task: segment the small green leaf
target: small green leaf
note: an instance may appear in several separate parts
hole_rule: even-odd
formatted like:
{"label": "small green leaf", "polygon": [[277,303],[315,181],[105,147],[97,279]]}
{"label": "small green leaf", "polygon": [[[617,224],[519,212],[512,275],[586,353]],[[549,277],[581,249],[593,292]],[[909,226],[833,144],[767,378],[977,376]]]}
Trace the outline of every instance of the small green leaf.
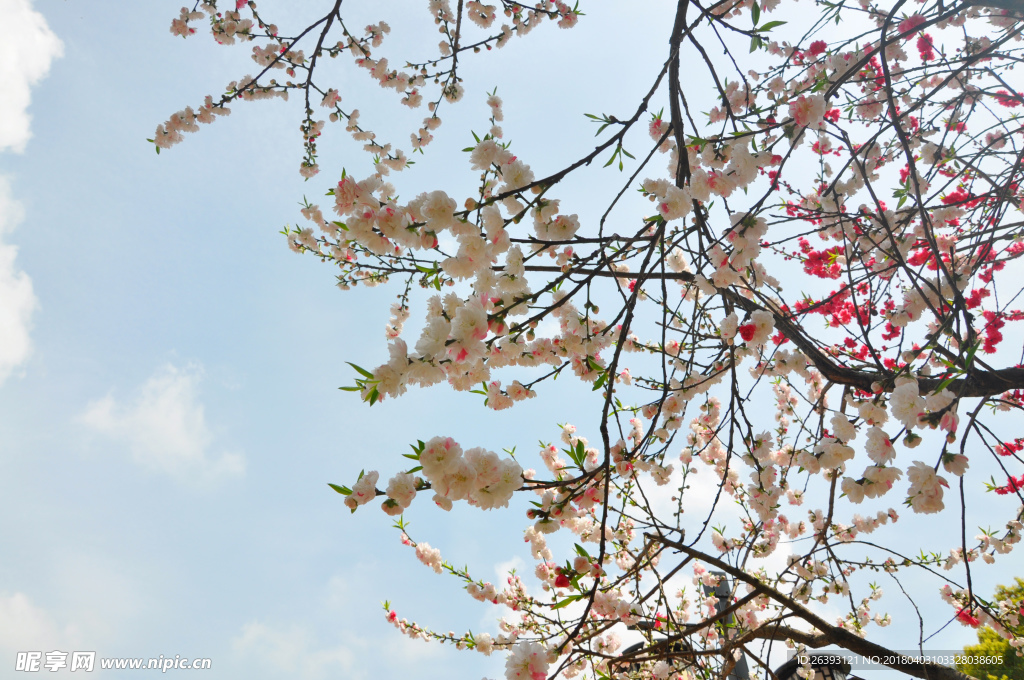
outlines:
{"label": "small green leaf", "polygon": [[758,2],[752,2],[751,11],[753,24],[756,28],[760,18],[760,8]]}
{"label": "small green leaf", "polygon": [[351,495],[352,491],[348,487],[336,485],[332,483],[328,483],[328,486],[334,490],[338,493],[345,496]]}
{"label": "small green leaf", "polygon": [[553,605],[552,605],[551,609],[559,609],[564,607],[585,597],[581,594],[569,596]]}
{"label": "small green leaf", "polygon": [[357,365],[350,362],[345,362],[358,372],[365,377],[369,379],[373,379],[374,378],[373,374]]}
{"label": "small green leaf", "polygon": [[965,359],[965,366],[970,370],[974,358],[977,351],[980,347],[982,343],[978,342],[970,349]]}

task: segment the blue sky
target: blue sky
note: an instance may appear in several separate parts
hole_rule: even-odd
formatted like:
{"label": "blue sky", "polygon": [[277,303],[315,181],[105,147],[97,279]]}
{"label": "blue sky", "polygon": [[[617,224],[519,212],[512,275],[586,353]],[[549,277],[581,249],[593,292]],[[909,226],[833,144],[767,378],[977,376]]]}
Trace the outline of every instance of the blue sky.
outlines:
{"label": "blue sky", "polygon": [[[483,410],[477,397],[436,387],[370,409],[337,388],[353,381],[345,360],[372,367],[385,359],[383,332],[395,291],[383,287],[341,294],[329,268],[290,252],[278,230],[297,221],[301,196],[316,197],[329,183],[299,178],[298,103],[267,102],[235,105],[234,112],[159,157],[145,140],[168,115],[253,69],[245,48],[224,50],[202,35],[185,42],[166,31],[178,6],[162,3],[0,1],[0,24],[24,26],[0,51],[0,458],[0,542],[0,668],[13,663],[16,651],[94,650],[102,657],[210,657],[216,678],[500,677],[503,660],[406,640],[385,622],[379,602],[389,598],[401,615],[441,630],[495,630],[500,610],[471,601],[454,583],[420,566],[376,507],[351,516],[326,482],[351,483],[362,468],[393,472],[407,443],[443,433],[494,450],[558,437],[549,403],[561,404],[557,418],[591,426],[587,399],[569,380],[550,386],[544,397],[500,414]],[[460,155],[470,128],[487,129],[484,91],[501,82],[507,134],[539,173],[592,147],[581,113],[608,111],[649,87],[632,64],[660,64],[668,28],[641,15],[613,17],[594,12],[591,29],[607,35],[605,52],[594,53],[571,31],[543,54],[510,44],[502,68],[467,64],[467,99],[449,113],[423,169],[410,172],[408,195],[428,187],[438,173],[452,173],[452,196],[473,179]],[[411,517],[415,534],[488,581],[509,565],[528,565],[529,553],[518,540],[522,508],[493,513],[441,512],[422,502]],[[340,129],[321,143],[323,176],[335,176],[346,163],[366,174],[367,161]],[[347,71],[339,75],[344,95],[364,110],[364,121],[395,103]],[[566,200],[585,216],[591,193],[607,186],[567,187]],[[600,79],[584,80],[575,72],[573,59],[584,53]],[[617,41],[641,33],[646,39],[625,58]],[[378,124],[416,125],[419,111]],[[961,644],[972,636],[958,629],[945,642]],[[388,14],[398,36],[414,30]]]}
{"label": "blue sky", "polygon": [[[145,140],[166,116],[252,69],[243,51],[221,49],[204,35],[188,44],[166,31],[178,7],[147,2],[126,12],[120,3],[29,3],[18,1],[0,5],[44,37],[17,53],[36,70],[7,77],[4,88],[22,88],[25,100],[6,99],[0,129],[9,134],[0,158],[3,185],[0,302],[21,335],[3,337],[0,433],[0,537],[9,548],[0,568],[0,652],[5,666],[18,650],[96,650],[99,656],[212,657],[218,678],[449,676],[455,667],[472,677],[500,676],[504,661],[409,641],[386,623],[379,603],[389,597],[401,614],[443,630],[496,630],[497,609],[468,599],[456,585],[421,566],[375,507],[352,517],[326,483],[351,483],[362,467],[390,472],[409,441],[449,433],[499,451],[522,418],[538,425],[522,442],[558,436],[540,403],[502,414],[482,411],[477,397],[431,390],[368,409],[338,387],[353,380],[347,361],[373,366],[384,357],[383,333],[393,292],[379,288],[346,295],[335,289],[331,270],[290,252],[278,230],[298,219],[298,201],[325,186],[303,183],[296,170],[302,155],[294,107],[275,102],[235,106],[233,114],[158,157]],[[413,531],[488,580],[497,581],[495,566],[529,556],[524,545],[495,540],[478,513],[453,513],[448,524],[426,531],[439,514],[431,505],[412,517]],[[480,89],[465,105],[484,127],[487,109]],[[520,513],[486,517],[517,533]],[[372,91],[363,111],[380,105]],[[469,136],[453,124],[441,132]]]}

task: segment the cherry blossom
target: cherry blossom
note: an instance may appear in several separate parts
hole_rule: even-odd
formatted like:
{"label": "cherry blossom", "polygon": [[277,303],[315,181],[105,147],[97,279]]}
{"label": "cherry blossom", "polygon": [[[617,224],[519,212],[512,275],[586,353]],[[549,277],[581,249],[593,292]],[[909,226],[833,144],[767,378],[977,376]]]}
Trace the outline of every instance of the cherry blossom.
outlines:
{"label": "cherry blossom", "polygon": [[[1018,227],[1024,187],[1017,147],[1023,84],[1015,72],[1024,21],[998,3],[814,5],[826,21],[778,23],[783,1],[718,3],[699,10],[684,0],[659,21],[669,39],[660,62],[634,66],[648,93],[638,101],[616,101],[614,114],[558,111],[551,129],[595,124],[596,136],[588,149],[565,159],[560,135],[544,136],[552,157],[537,157],[517,140],[533,128],[502,85],[519,57],[493,53],[515,38],[538,53],[588,29],[586,11],[556,0],[531,3],[428,0],[416,49],[393,43],[387,20],[353,32],[339,5],[305,30],[277,27],[252,3],[204,3],[171,19],[171,33],[195,41],[202,22],[220,45],[243,44],[260,70],[160,123],[152,141],[158,150],[171,148],[242,100],[301,99],[301,176],[327,193],[323,208],[303,200],[300,223],[283,229],[289,248],[332,265],[342,291],[382,285],[396,292],[374,369],[358,367],[345,389],[371,406],[418,389],[453,390],[506,417],[531,399],[550,404],[550,438],[535,447],[510,433],[504,455],[436,432],[410,443],[414,453],[380,462],[392,477],[380,488],[378,471],[361,473],[351,488],[332,484],[353,512],[378,496],[418,560],[477,599],[513,612],[494,633],[444,633],[386,612],[388,622],[408,636],[506,656],[506,679],[620,677],[627,671],[661,679],[726,671],[737,649],[763,655],[771,644],[830,644],[861,653],[893,619],[872,574],[901,575],[949,604],[948,621],[971,627],[987,624],[1011,639],[1014,613],[972,591],[971,571],[1007,559],[1021,539],[1024,493],[1019,412],[1024,406],[1024,368],[1020,367],[1022,238]],[[447,512],[459,505],[523,517],[522,541],[534,564],[499,587],[452,566],[428,543],[411,539],[405,522],[430,500]],[[565,423],[551,386],[560,377],[601,404],[588,422]],[[426,117],[401,124],[385,115],[364,124],[359,108],[368,86]],[[895,504],[949,527],[935,547],[903,532]],[[619,172],[621,192],[581,205],[570,184]],[[347,132],[362,150],[342,163],[319,158],[319,139]],[[458,148],[472,191],[432,165],[437,144]],[[965,506],[991,505],[992,528],[968,541]],[[449,105],[478,110],[475,132],[441,126]],[[502,90],[478,91],[459,71],[470,59]],[[917,677],[953,679],[958,673],[921,661],[900,669]],[[680,635],[699,660],[683,659],[661,637]],[[844,609],[833,622],[814,613],[826,602]],[[628,626],[645,647],[620,650]],[[728,626],[716,625],[721,604],[731,607]]]}

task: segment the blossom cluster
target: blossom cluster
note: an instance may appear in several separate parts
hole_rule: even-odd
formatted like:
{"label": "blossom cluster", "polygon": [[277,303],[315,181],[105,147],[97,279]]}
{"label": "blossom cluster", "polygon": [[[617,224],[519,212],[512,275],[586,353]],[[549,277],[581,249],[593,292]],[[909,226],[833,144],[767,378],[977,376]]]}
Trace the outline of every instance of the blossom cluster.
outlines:
{"label": "blossom cluster", "polygon": [[[406,634],[482,651],[507,650],[506,678],[535,680],[562,675],[685,677],[678,661],[623,650],[615,625],[672,635],[685,630],[690,651],[725,668],[721,645],[743,635],[746,648],[795,616],[827,636],[841,630],[864,636],[891,623],[871,573],[958,574],[1011,553],[1020,538],[1023,510],[1002,497],[1024,498],[1024,471],[1015,415],[1024,405],[1024,379],[1012,349],[1020,334],[1020,263],[1024,244],[1015,215],[1024,203],[1024,182],[1014,141],[1021,132],[1012,111],[1024,102],[1010,67],[1020,57],[1018,21],[1002,10],[978,6],[816,7],[864,26],[856,39],[827,34],[826,20],[806,34],[767,18],[783,4],[774,0],[712,4],[701,23],[677,34],[649,93],[634,110],[588,117],[601,125],[595,150],[557,170],[520,155],[502,128],[518,129],[496,89],[486,95],[487,133],[467,143],[464,169],[478,181],[469,196],[444,188],[402,192],[395,174],[410,168],[409,157],[443,138],[439,109],[470,98],[458,70],[473,54],[504,45],[548,20],[572,28],[583,14],[562,2],[496,3],[427,1],[436,56],[418,63],[392,57],[387,21],[312,46],[283,36],[247,2],[220,13],[212,1],[173,20],[172,34],[188,37],[205,17],[218,43],[249,42],[260,73],[232,83],[222,98],[176,114],[158,128],[154,143],[166,149],[222,112],[230,101],[304,95],[302,176],[320,181],[317,141],[339,121],[374,161],[330,178],[325,207],[303,201],[301,225],[284,229],[290,247],[337,266],[338,288],[404,283],[385,327],[386,362],[359,373],[350,389],[370,405],[443,382],[497,412],[543,395],[546,383],[564,375],[600,399],[600,415],[587,436],[563,422],[559,443],[540,443],[537,472],[508,457],[439,436],[414,446],[417,467],[395,474],[378,490],[379,472],[364,472],[351,488],[337,487],[352,510],[379,497],[388,515],[410,514],[421,491],[447,511],[459,500],[483,510],[510,507],[517,491],[531,497],[523,538],[533,559],[529,585],[515,575],[503,591],[450,566],[432,545],[402,537],[428,569],[458,579],[471,598],[508,607],[500,635],[439,633],[388,613],[388,620]],[[429,111],[403,150],[360,123],[358,92],[318,86],[313,65],[344,53],[368,82],[392,91],[401,105]],[[946,494],[954,481],[973,502],[991,502],[1002,529],[956,540],[899,561],[878,546],[907,540],[893,504],[955,524],[968,521]],[[596,211],[559,184],[609,157],[631,176],[621,193]],[[988,625],[1011,638],[1016,613],[952,584],[941,591],[961,625]],[[723,35],[751,36],[750,51],[729,49],[728,76],[700,45]],[[711,70],[715,101],[699,100],[679,71],[686,58]],[[849,605],[833,624],[817,618],[806,606],[831,600]],[[624,216],[627,188],[650,202],[648,213]],[[324,37],[341,14],[322,18]],[[282,71],[294,80],[281,83],[267,75]],[[729,623],[714,622],[728,604]],[[649,114],[659,100],[669,113]]]}

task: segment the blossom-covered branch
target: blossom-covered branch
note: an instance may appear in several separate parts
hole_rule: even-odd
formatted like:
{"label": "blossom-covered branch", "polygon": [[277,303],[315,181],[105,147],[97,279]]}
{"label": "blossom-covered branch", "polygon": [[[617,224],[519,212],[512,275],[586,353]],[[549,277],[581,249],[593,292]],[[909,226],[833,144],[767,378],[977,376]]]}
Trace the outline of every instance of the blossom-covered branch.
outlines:
{"label": "blossom-covered branch", "polygon": [[[602,404],[579,430],[552,411],[554,441],[530,450],[511,440],[502,455],[447,436],[443,424],[393,463],[389,479],[365,469],[351,486],[332,485],[352,511],[379,499],[420,561],[473,597],[508,609],[499,635],[441,633],[386,613],[401,633],[489,653],[503,650],[508,679],[726,677],[746,655],[760,677],[770,677],[772,649],[836,645],[864,655],[884,655],[889,602],[876,578],[891,581],[907,598],[906,577],[948,604],[947,623],[991,626],[1021,650],[1012,630],[1022,615],[1010,601],[986,601],[974,591],[972,571],[1005,558],[1020,541],[1024,511],[1022,303],[1024,239],[1023,85],[1013,68],[1023,59],[1024,14],[1015,2],[813,2],[814,13],[792,8],[793,0],[680,0],[667,17],[664,50],[655,63],[634,65],[644,95],[612,114],[577,112],[580,126],[597,126],[595,147],[540,177],[505,135],[501,48],[515,38],[549,50],[564,29],[586,31],[584,11],[561,2],[483,4],[427,0],[423,44],[390,45],[386,20],[367,26],[361,38],[347,28],[342,3],[328,3],[321,19],[284,39],[252,2],[204,3],[174,20],[171,32],[187,37],[205,19],[218,43],[249,42],[261,71],[160,125],[154,142],[165,149],[237,100],[304,94],[302,176],[320,183],[316,140],[342,122],[369,157],[347,159],[324,185],[326,205],[303,202],[301,223],[282,230],[291,248],[336,267],[339,289],[392,284],[397,290],[378,367],[358,368],[348,389],[370,405],[420,387],[476,393],[483,409],[502,410],[546,396],[547,382],[570,375]],[[426,494],[445,511],[462,502],[482,510],[523,512],[534,569],[499,589],[449,565],[435,547],[411,540],[403,522]],[[405,151],[360,123],[357,86],[342,93],[340,69],[362,69],[409,108],[428,107],[422,125],[411,132],[382,117],[373,125],[391,140],[410,134]],[[465,196],[440,183],[415,196],[399,190],[415,151],[430,165],[434,138],[463,147],[474,190]],[[603,205],[571,213],[566,180],[619,171],[621,178]],[[487,101],[486,134],[440,130],[442,110],[468,95]],[[895,505],[953,527],[930,543],[899,531]],[[497,89],[468,93],[461,75],[471,58],[493,71]],[[888,665],[916,677],[961,678],[959,672],[904,658]],[[991,527],[969,530],[969,513],[984,503]],[[566,535],[572,551],[548,546],[549,534]],[[834,622],[819,612],[830,601],[844,610]],[[644,645],[620,650],[627,634]],[[320,121],[312,108],[317,100],[329,113]],[[292,80],[267,79],[282,68]]]}

